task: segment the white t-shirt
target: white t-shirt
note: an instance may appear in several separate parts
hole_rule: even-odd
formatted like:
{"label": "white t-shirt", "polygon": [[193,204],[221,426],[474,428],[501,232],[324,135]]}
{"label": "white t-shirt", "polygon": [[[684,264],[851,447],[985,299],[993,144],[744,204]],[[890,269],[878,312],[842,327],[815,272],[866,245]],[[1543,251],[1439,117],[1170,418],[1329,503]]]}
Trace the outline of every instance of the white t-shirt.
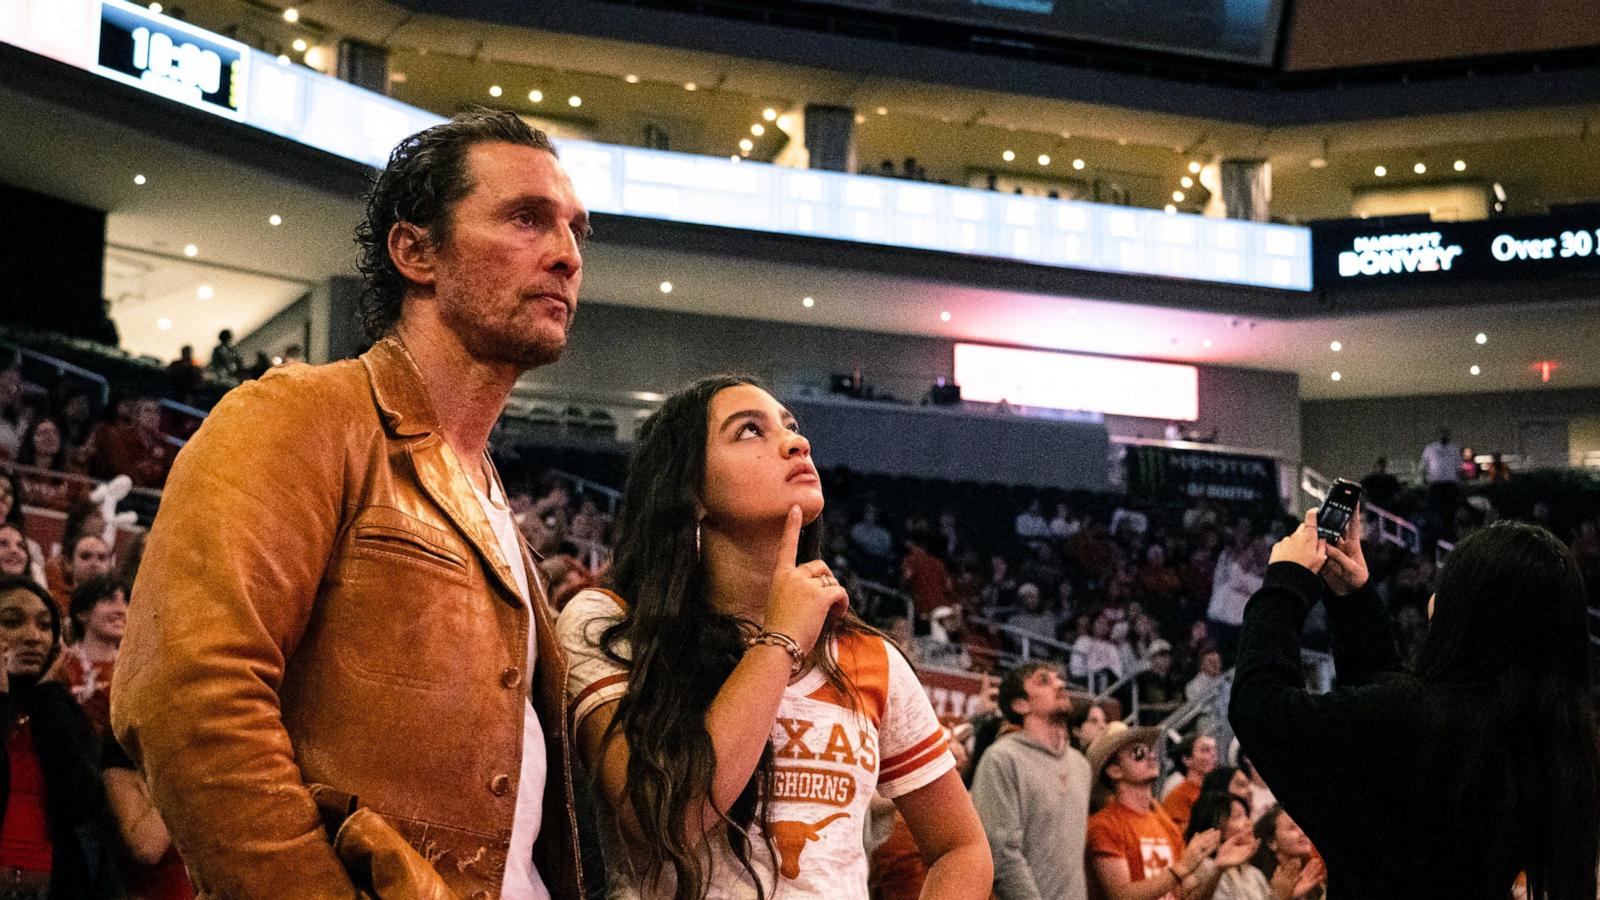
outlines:
{"label": "white t-shirt", "polygon": [[[513,827],[501,892],[502,900],[549,900],[550,895],[532,861],[532,849],[542,823],[542,803],[547,776],[544,734],[529,693],[525,710],[522,755]],[[495,533],[502,554],[508,563],[525,605],[533,596],[515,522],[497,483],[492,477],[489,482],[489,496],[473,488]],[[529,633],[526,672],[533,673],[537,661],[536,618],[529,607]]]}
{"label": "white t-shirt", "polygon": [[[863,840],[873,790],[892,800],[925,786],[955,767],[938,719],[910,665],[880,637],[851,634],[837,640],[831,649],[835,660],[861,696],[864,709],[855,712],[815,668],[785,690],[770,737],[775,751],[775,795],[769,819],[778,859],[770,858],[758,833],[751,861],[772,900],[843,900],[867,898],[868,863]],[[569,657],[569,688],[575,729],[589,714],[627,694],[627,671],[599,652],[598,637],[619,616],[619,602],[606,592],[587,590],[575,596],[560,615],[556,628]],[[606,895],[613,900],[641,898],[645,876],[631,871],[613,815],[601,805],[601,838],[611,876]],[[745,900],[756,896],[756,887],[719,834],[709,842],[713,859],[709,900]],[[675,881],[669,869],[653,896],[672,897]]]}

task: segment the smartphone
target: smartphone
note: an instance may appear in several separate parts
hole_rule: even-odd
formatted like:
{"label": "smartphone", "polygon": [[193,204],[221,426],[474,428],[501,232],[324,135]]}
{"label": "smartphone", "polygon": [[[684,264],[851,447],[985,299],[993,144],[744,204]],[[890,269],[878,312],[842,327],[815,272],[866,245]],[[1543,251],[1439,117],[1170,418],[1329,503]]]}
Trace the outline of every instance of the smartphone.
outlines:
{"label": "smartphone", "polygon": [[1323,502],[1317,517],[1317,530],[1320,537],[1331,542],[1337,542],[1344,534],[1355,511],[1362,492],[1361,485],[1350,481],[1341,479],[1336,480]]}

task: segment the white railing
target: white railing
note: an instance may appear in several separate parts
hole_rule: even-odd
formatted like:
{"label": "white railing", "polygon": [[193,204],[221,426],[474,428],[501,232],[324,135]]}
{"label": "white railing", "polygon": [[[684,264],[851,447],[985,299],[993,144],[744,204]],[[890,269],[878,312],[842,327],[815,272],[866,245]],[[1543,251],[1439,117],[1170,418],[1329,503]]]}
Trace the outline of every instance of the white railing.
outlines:
{"label": "white railing", "polygon": [[[1387,511],[1363,499],[1361,505],[1366,533],[1376,537],[1380,542],[1392,544],[1414,553],[1421,551],[1421,538],[1416,525],[1408,520]],[[1310,467],[1302,466],[1300,486],[1302,491],[1320,503],[1324,500],[1332,487],[1333,481]]]}

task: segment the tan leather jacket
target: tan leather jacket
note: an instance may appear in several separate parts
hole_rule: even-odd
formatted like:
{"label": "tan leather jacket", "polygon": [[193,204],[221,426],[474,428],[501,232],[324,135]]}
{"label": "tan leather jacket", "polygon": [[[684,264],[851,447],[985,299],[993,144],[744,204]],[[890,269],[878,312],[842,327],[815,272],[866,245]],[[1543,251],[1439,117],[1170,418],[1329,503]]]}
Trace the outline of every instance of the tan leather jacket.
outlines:
{"label": "tan leather jacket", "polygon": [[548,762],[542,826],[534,861],[554,898],[580,897],[565,715],[565,662],[544,597],[535,598],[537,665],[531,681],[526,669],[529,619],[499,545],[460,463],[444,441],[414,363],[398,341],[386,338],[357,360],[276,370],[227,394],[177,459],[143,557],[112,692],[113,728],[148,779],[157,804],[203,893],[226,898],[347,898],[356,895],[331,847],[306,784],[329,784],[384,816],[465,897],[497,896],[512,828],[520,767],[523,711],[530,689],[545,732]]}

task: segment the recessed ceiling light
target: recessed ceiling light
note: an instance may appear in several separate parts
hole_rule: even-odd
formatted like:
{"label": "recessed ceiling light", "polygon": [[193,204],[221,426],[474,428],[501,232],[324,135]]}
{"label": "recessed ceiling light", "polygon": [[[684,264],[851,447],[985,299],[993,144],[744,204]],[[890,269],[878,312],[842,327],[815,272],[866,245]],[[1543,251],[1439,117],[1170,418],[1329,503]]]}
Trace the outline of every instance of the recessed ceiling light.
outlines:
{"label": "recessed ceiling light", "polygon": [[276,62],[281,66],[288,66],[292,62],[289,56],[285,54],[281,54],[276,57]]}
{"label": "recessed ceiling light", "polygon": [[197,245],[191,244],[187,244],[184,248],[184,254],[188,257],[192,258],[197,256],[199,251]]}
{"label": "recessed ceiling light", "polygon": [[949,322],[952,317],[950,311],[943,311],[940,315],[940,320],[943,322]]}
{"label": "recessed ceiling light", "polygon": [[1480,345],[1486,344],[1488,339],[1486,334],[1480,332],[1475,337],[1475,342]]}
{"label": "recessed ceiling light", "polygon": [[305,52],[309,46],[305,40],[297,38],[293,41],[292,46],[295,51],[300,52]]}
{"label": "recessed ceiling light", "polygon": [[877,115],[882,116],[887,115],[888,109],[883,106],[878,106],[875,111]]}
{"label": "recessed ceiling light", "polygon": [[685,90],[691,92],[696,91],[698,87],[696,83],[691,81],[692,82],[685,82],[683,86]]}
{"label": "recessed ceiling light", "polygon": [[1459,159],[1454,161],[1453,166],[1454,170],[1458,172],[1464,171],[1466,168],[1466,164],[1464,160]]}
{"label": "recessed ceiling light", "polygon": [[1051,162],[1051,157],[1046,154],[1040,154],[1037,159],[1040,166],[1049,166]]}
{"label": "recessed ceiling light", "polygon": [[1183,191],[1179,190],[1180,191],[1174,191],[1171,196],[1174,202],[1182,202],[1185,200],[1186,196]]}
{"label": "recessed ceiling light", "polygon": [[742,151],[749,152],[753,149],[753,143],[748,137],[740,140],[738,145]]}
{"label": "recessed ceiling light", "polygon": [[1082,170],[1086,166],[1084,159],[1078,158],[1073,160],[1072,167],[1076,170]]}
{"label": "recessed ceiling light", "polygon": [[730,155],[730,161],[736,163],[741,162],[741,157],[737,155]]}
{"label": "recessed ceiling light", "polygon": [[160,317],[156,324],[159,330],[163,331],[167,331],[171,329],[173,325],[172,319],[165,317]]}
{"label": "recessed ceiling light", "polygon": [[1375,167],[1374,174],[1377,177],[1385,177],[1387,174],[1387,170],[1385,166],[1380,165]]}
{"label": "recessed ceiling light", "polygon": [[802,299],[802,305],[806,308],[811,308],[815,306],[815,301],[813,297],[807,296]]}
{"label": "recessed ceiling light", "polygon": [[763,110],[762,116],[765,121],[770,122],[774,122],[778,117],[777,111],[773,108],[770,107]]}
{"label": "recessed ceiling light", "polygon": [[1213,340],[1209,339],[1203,339],[1202,344],[1204,348],[1209,348],[1213,347]]}
{"label": "recessed ceiling light", "polygon": [[503,95],[503,88],[499,85],[491,85],[488,89],[489,96],[497,98]]}
{"label": "recessed ceiling light", "polygon": [[283,19],[287,22],[292,23],[298,22],[300,17],[298,9],[292,6],[285,9],[282,14]]}
{"label": "recessed ceiling light", "polygon": [[1198,174],[1201,170],[1201,163],[1197,161],[1191,161],[1188,165],[1188,171],[1192,174]]}
{"label": "recessed ceiling light", "polygon": [[269,216],[269,225],[276,227],[281,225],[283,221],[281,216],[277,214],[273,214]]}
{"label": "recessed ceiling light", "polygon": [[147,178],[142,174],[136,174],[133,180],[135,184],[141,186],[147,183]]}
{"label": "recessed ceiling light", "polygon": [[1007,162],[1014,161],[1016,156],[1014,150],[1007,149],[1002,152],[1002,159]]}
{"label": "recessed ceiling light", "polygon": [[1342,380],[1342,373],[1338,371],[1333,371],[1330,376],[1331,380],[1337,382]]}
{"label": "recessed ceiling light", "polygon": [[1164,212],[1172,216],[1178,212],[1177,207],[1173,204],[1169,203],[1164,206]]}
{"label": "recessed ceiling light", "polygon": [[148,7],[149,11],[156,14],[162,13],[164,6],[158,2],[151,2]]}
{"label": "recessed ceiling light", "polygon": [[1413,170],[1416,174],[1424,174],[1427,170],[1425,163],[1419,161],[1414,165]]}
{"label": "recessed ceiling light", "polygon": [[1185,176],[1180,179],[1180,184],[1182,188],[1187,189],[1193,187],[1194,182],[1192,177],[1188,176]]}
{"label": "recessed ceiling light", "polygon": [[750,130],[751,134],[758,137],[764,135],[765,131],[765,126],[759,123],[756,123],[751,126]]}
{"label": "recessed ceiling light", "polygon": [[624,81],[629,84],[637,84],[640,80],[638,75],[630,73],[624,76]]}
{"label": "recessed ceiling light", "polygon": [[568,97],[568,105],[574,108],[581,107],[583,102],[581,97],[577,95],[573,95]]}
{"label": "recessed ceiling light", "polygon": [[528,98],[532,102],[537,103],[542,102],[544,96],[541,90],[535,89],[529,91]]}
{"label": "recessed ceiling light", "polygon": [[1327,160],[1323,157],[1318,156],[1310,159],[1309,166],[1314,169],[1322,169],[1327,167]]}
{"label": "recessed ceiling light", "polygon": [[197,289],[196,293],[198,298],[202,300],[211,300],[214,296],[214,289],[209,284],[202,284]]}
{"label": "recessed ceiling light", "polygon": [[673,291],[673,284],[669,281],[664,281],[660,283],[659,287],[660,293],[669,294]]}
{"label": "recessed ceiling light", "polygon": [[865,115],[859,113],[855,116],[854,123],[859,125],[865,123],[866,119]]}
{"label": "recessed ceiling light", "polygon": [[1477,376],[1481,374],[1481,368],[1477,365],[1472,365],[1469,369],[1469,373],[1474,376]]}
{"label": "recessed ceiling light", "polygon": [[1329,349],[1334,352],[1339,352],[1343,350],[1342,343],[1336,340],[1330,343]]}

